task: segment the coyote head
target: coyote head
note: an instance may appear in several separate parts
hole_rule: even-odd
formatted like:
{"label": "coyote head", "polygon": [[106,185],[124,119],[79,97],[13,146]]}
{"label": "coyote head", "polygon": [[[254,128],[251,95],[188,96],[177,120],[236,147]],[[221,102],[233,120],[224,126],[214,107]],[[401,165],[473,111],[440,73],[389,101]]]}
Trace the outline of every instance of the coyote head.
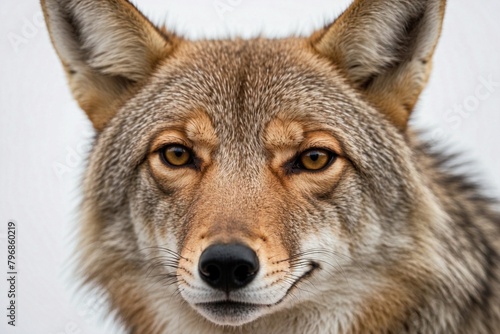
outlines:
{"label": "coyote head", "polygon": [[429,76],[432,55],[440,33],[445,0],[356,0],[336,21],[307,38],[209,40],[189,41],[153,25],[131,4],[124,0],[41,0],[51,37],[66,72],[71,90],[98,132],[85,176],[80,253],[81,269],[86,281],[107,291],[111,305],[131,329],[144,333],[156,333],[182,321],[205,325],[254,326],[280,319],[300,322],[300,314],[293,318],[293,310],[338,319],[337,328],[384,328],[404,318],[433,279],[436,265],[425,237],[429,231],[427,222],[440,215],[420,170],[421,162],[412,149],[412,136],[406,122]]}

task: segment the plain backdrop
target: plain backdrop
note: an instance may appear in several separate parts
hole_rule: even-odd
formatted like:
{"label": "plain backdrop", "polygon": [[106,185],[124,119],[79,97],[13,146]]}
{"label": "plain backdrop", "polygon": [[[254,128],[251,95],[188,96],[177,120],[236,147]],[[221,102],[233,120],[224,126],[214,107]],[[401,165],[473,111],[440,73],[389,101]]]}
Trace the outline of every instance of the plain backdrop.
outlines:
{"label": "plain backdrop", "polygon": [[[0,333],[68,333],[120,333],[120,328],[103,316],[101,299],[83,297],[74,292],[74,281],[71,276],[70,263],[76,214],[80,196],[79,184],[92,131],[91,126],[70,95],[61,66],[50,43],[38,2],[34,0],[0,0],[0,310],[7,307],[6,262],[6,225],[11,218],[18,224],[18,265],[19,269],[17,327],[7,326],[6,311],[0,312]],[[450,0],[448,5],[442,37],[436,52],[433,74],[413,116],[412,126],[424,130],[424,135],[444,149],[461,152],[462,161],[474,162],[463,169],[474,175],[492,196],[500,196],[500,36],[500,1],[496,0]],[[192,38],[215,38],[233,36],[249,37],[259,35],[277,37],[293,34],[307,34],[333,20],[349,4],[348,0],[271,1],[257,0],[196,0],[184,1],[162,0],[137,0],[137,5],[156,23],[166,23],[168,28]]]}

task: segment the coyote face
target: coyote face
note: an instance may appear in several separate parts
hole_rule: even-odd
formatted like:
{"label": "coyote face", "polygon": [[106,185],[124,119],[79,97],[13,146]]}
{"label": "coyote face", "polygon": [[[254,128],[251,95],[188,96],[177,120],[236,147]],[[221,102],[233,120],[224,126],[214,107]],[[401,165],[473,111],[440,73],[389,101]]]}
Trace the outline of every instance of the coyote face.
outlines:
{"label": "coyote face", "polygon": [[106,290],[112,306],[133,333],[187,332],[293,332],[433,332],[458,330],[458,319],[467,300],[454,300],[458,293],[466,295],[478,288],[477,278],[469,272],[481,259],[482,252],[470,247],[469,254],[458,261],[452,249],[466,249],[472,240],[454,234],[452,207],[437,179],[433,158],[424,152],[406,125],[411,111],[429,76],[432,55],[440,33],[445,1],[357,1],[331,25],[307,38],[188,41],[155,27],[126,0],[41,0],[52,40],[65,68],[72,91],[98,132],[85,179],[80,254],[82,272],[87,282]]}

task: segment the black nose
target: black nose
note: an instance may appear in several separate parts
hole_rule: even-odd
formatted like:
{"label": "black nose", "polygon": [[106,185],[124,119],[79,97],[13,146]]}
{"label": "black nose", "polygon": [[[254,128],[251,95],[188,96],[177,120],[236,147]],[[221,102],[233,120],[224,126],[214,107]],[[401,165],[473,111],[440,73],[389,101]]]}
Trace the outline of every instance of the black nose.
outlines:
{"label": "black nose", "polygon": [[259,262],[256,253],[250,248],[241,244],[216,244],[209,247],[202,252],[199,263],[199,273],[203,280],[213,288],[229,292],[248,285],[255,277],[259,269]]}

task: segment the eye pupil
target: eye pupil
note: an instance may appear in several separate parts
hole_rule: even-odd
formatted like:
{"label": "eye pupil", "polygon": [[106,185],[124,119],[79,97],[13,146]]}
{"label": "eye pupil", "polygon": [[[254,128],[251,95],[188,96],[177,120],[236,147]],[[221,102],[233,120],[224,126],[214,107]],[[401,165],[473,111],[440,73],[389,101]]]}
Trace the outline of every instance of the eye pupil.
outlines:
{"label": "eye pupil", "polygon": [[314,153],[310,153],[309,157],[312,161],[316,162],[319,158],[320,157],[319,153],[315,152]]}

